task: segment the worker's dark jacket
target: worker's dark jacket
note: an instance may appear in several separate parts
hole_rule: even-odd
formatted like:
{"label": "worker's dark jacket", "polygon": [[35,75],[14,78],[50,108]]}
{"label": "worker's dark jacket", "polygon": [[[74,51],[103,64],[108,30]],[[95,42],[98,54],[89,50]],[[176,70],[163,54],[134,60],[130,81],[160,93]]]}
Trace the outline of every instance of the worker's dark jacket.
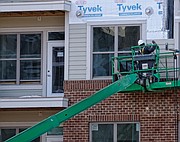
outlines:
{"label": "worker's dark jacket", "polygon": [[156,45],[147,46],[145,45],[142,49],[141,54],[149,54],[153,52],[154,52],[155,48],[156,50]]}

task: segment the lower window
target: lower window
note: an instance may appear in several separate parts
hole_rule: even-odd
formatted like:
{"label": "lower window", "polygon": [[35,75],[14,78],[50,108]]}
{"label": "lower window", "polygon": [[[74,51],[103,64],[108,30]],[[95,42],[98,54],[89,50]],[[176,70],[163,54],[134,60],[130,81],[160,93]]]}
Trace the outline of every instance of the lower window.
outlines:
{"label": "lower window", "polygon": [[139,123],[91,123],[90,126],[90,142],[138,142],[140,141],[139,138],[140,135],[138,134],[140,133],[139,128]]}
{"label": "lower window", "polygon": [[[0,128],[0,142],[3,142],[10,138],[23,131],[28,128]],[[41,142],[40,137],[37,138],[31,142]]]}

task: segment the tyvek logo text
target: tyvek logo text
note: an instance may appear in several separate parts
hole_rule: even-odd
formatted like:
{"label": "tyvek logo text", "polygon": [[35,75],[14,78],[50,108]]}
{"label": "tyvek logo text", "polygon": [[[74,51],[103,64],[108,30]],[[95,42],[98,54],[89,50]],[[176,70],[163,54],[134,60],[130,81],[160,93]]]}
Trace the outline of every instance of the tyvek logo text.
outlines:
{"label": "tyvek logo text", "polygon": [[117,4],[119,11],[123,11],[123,12],[137,10],[142,10],[142,5],[139,5],[138,3],[134,5],[127,5],[121,4]]}
{"label": "tyvek logo text", "polygon": [[138,3],[130,5],[121,4],[117,4],[118,10],[119,12],[120,10],[119,16],[123,16],[138,15],[142,15],[142,5]]}
{"label": "tyvek logo text", "polygon": [[102,6],[98,5],[97,5],[93,7],[78,6],[78,9],[81,11],[83,11],[83,17],[100,17],[104,14],[102,14],[103,10]]}
{"label": "tyvek logo text", "polygon": [[163,13],[162,9],[163,10],[162,2],[157,2],[158,12],[159,15],[162,15]]}

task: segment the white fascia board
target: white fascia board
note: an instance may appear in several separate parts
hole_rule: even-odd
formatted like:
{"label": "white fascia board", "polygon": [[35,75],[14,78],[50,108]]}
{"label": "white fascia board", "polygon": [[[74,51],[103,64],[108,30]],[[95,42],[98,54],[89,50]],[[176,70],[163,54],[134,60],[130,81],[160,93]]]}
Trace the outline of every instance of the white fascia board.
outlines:
{"label": "white fascia board", "polygon": [[49,2],[50,1],[46,2],[32,2],[10,3],[0,3],[0,12],[17,12],[34,11],[48,11],[57,10],[66,11],[70,11],[71,3],[72,2],[66,1],[53,1]]}
{"label": "white fascia board", "polygon": [[49,108],[62,107],[66,107],[64,108],[68,107],[68,99],[64,98],[22,98],[18,99],[0,99],[0,108]]}

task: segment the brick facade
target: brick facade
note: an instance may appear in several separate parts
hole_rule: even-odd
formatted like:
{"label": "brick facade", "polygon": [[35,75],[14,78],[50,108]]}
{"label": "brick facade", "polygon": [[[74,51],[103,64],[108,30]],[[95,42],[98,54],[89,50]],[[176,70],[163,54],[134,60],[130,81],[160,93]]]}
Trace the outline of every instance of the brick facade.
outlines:
{"label": "brick facade", "polygon": [[[170,89],[172,90],[161,91],[150,93],[137,92],[135,93],[121,93],[115,94],[98,104],[94,106],[74,117],[68,121],[64,123],[64,142],[89,142],[89,123],[92,122],[140,122],[140,142],[177,142],[178,134],[178,130],[177,132],[179,117],[178,112],[179,112],[178,108],[180,96],[180,90],[176,89]],[[69,100],[69,106],[89,96],[112,82],[109,80],[86,80],[84,81],[65,81],[64,85],[65,91],[65,95]]]}

